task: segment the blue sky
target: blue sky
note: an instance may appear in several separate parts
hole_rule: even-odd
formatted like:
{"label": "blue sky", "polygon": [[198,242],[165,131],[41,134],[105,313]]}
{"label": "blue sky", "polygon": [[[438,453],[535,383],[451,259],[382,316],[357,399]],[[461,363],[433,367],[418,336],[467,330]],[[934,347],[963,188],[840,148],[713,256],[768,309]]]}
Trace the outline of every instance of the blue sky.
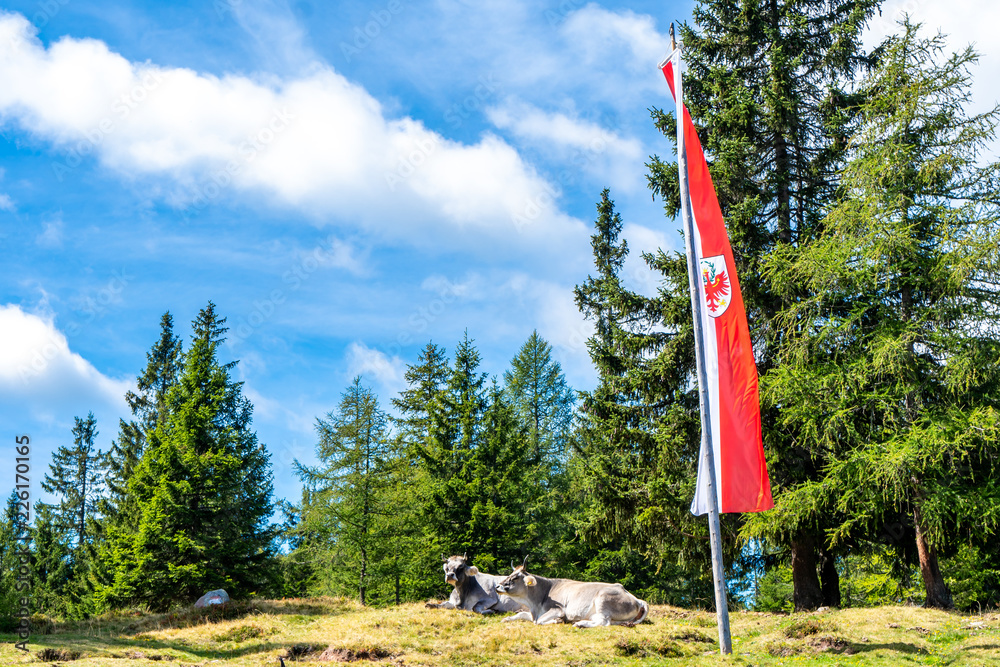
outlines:
{"label": "blue sky", "polygon": [[[53,448],[69,442],[73,417],[95,412],[103,450],[117,434],[118,419],[128,415],[123,399],[157,337],[160,315],[168,309],[185,339],[196,312],[212,299],[231,328],[222,359],[240,359],[236,373],[255,405],[255,429],[273,453],[276,496],[296,500],[299,488],[290,461],[312,461],[315,419],[335,407],[344,388],[359,373],[387,402],[403,385],[403,371],[430,339],[451,351],[466,329],[483,353],[483,370],[499,376],[533,328],[550,341],[572,387],[588,390],[596,381],[584,343],[591,330],[572,305],[572,290],[591,270],[589,239],[595,204],[603,187],[611,187],[633,252],[680,248],[681,237],[646,189],[645,164],[651,154],[669,155],[670,147],[649,122],[649,106],[672,106],[656,61],[666,53],[668,24],[689,18],[692,2],[535,2],[472,0],[344,2],[234,0],[158,3],[33,0],[0,3],[0,420],[9,446],[17,433],[33,436],[34,495]],[[946,12],[925,1],[888,2],[869,39],[885,33],[903,9],[955,36],[957,43],[988,42],[998,11],[983,2],[960,3]],[[985,54],[976,104],[995,102],[997,59]],[[656,280],[633,258],[624,271],[631,286],[648,293]]]}

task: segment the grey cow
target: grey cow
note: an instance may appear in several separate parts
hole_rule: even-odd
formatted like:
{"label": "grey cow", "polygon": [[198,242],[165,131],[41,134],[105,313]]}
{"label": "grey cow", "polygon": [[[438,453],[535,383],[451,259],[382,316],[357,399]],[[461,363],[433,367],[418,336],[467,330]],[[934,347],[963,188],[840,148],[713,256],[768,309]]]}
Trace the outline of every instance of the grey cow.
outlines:
{"label": "grey cow", "polygon": [[529,620],[537,624],[570,622],[581,628],[611,625],[634,625],[642,622],[648,614],[648,604],[625,590],[622,585],[594,582],[581,582],[565,579],[547,578],[527,573],[523,564],[514,568],[513,573],[497,583],[497,591],[524,605],[528,609],[503,620]]}
{"label": "grey cow", "polygon": [[469,565],[466,555],[449,557],[442,557],[446,583],[452,585],[453,589],[448,601],[440,604],[428,602],[425,606],[429,608],[454,609],[461,609],[483,614],[490,614],[500,612],[515,612],[525,609],[522,605],[497,592],[497,585],[504,577],[480,572],[475,566]]}

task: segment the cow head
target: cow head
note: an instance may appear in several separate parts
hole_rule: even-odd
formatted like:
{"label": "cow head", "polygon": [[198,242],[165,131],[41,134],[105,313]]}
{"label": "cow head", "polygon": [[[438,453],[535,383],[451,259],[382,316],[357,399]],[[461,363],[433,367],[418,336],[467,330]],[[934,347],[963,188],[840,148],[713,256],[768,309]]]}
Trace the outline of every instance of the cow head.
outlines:
{"label": "cow head", "polygon": [[479,573],[478,569],[474,566],[468,564],[467,553],[460,556],[453,556],[449,558],[442,555],[443,565],[446,583],[458,587],[464,582],[467,577],[474,576]]}
{"label": "cow head", "polygon": [[513,572],[496,585],[496,589],[498,593],[504,594],[516,600],[529,598],[530,592],[530,588],[537,585],[537,581],[534,576],[527,573],[525,567],[527,558],[521,566],[514,566],[512,562]]}

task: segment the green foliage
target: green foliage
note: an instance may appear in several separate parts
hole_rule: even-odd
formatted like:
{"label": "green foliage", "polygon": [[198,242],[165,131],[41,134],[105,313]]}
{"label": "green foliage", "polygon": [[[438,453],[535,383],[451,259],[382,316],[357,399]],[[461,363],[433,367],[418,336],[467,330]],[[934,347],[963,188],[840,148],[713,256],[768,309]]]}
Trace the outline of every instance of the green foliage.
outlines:
{"label": "green foliage", "polygon": [[916,27],[904,23],[904,34],[886,44],[878,66],[863,82],[864,103],[842,183],[843,198],[825,219],[823,234],[808,247],[786,248],[771,255],[765,271],[780,294],[795,301],[777,320],[788,334],[781,366],[769,375],[763,391],[768,402],[784,405],[780,426],[795,429],[826,462],[820,476],[790,489],[777,500],[778,511],[756,524],[756,534],[772,534],[790,524],[834,518],[828,534],[832,544],[849,544],[898,521],[913,528],[919,549],[897,549],[897,556],[910,561],[921,552],[929,605],[949,606],[949,596],[937,571],[938,551],[948,549],[958,535],[984,545],[1000,526],[1000,491],[994,481],[1000,432],[997,419],[1000,383],[1000,287],[996,286],[1000,217],[995,199],[1000,164],[982,164],[982,152],[994,135],[998,111],[972,116],[966,115],[972,50],[945,57],[943,37],[919,38]]}
{"label": "green foliage", "polygon": [[41,485],[43,490],[60,497],[58,506],[53,508],[52,519],[59,529],[68,533],[72,538],[74,553],[81,554],[85,542],[91,542],[93,537],[88,531],[88,520],[96,513],[104,475],[104,453],[94,449],[94,441],[98,433],[94,416],[91,412],[85,420],[76,416],[72,432],[74,439],[72,447],[62,445],[52,454],[52,461]]}
{"label": "green foliage", "polygon": [[757,588],[753,603],[753,609],[756,611],[774,613],[787,613],[793,611],[794,607],[793,598],[793,588],[791,568],[786,565],[777,565],[767,570],[757,583]]}
{"label": "green foliage", "polygon": [[330,566],[316,570],[310,589],[312,594],[338,595],[354,592],[363,605],[385,593],[384,566],[400,556],[396,530],[393,483],[400,461],[388,433],[388,420],[370,389],[363,387],[359,376],[343,395],[338,410],[317,421],[319,465],[311,467],[296,463],[296,468],[307,489],[306,498],[301,509],[302,517],[296,531],[305,538],[298,551]]}
{"label": "green foliage", "polygon": [[127,504],[136,509],[119,524],[108,525],[108,545],[103,555],[106,580],[96,582],[98,602],[112,607],[143,602],[160,609],[175,601],[192,601],[209,589],[224,588],[234,597],[244,596],[269,586],[272,576],[274,530],[270,526],[272,479],[269,453],[251,429],[252,405],[242,394],[241,383],[232,381],[228,374],[236,363],[221,364],[216,354],[225,332],[224,319],[217,316],[211,301],[194,322],[191,349],[183,356],[183,370],[176,384],[169,387],[165,399],[166,413],[147,434],[146,447],[127,485]]}
{"label": "green foliage", "polygon": [[843,602],[844,607],[874,607],[886,605],[919,604],[923,602],[924,594],[916,568],[899,560],[894,549],[884,545],[873,546],[861,553],[852,553],[843,558],[841,563]]}
{"label": "green foliage", "polygon": [[20,563],[20,558],[17,552],[24,543],[17,540],[22,533],[19,527],[17,503],[21,501],[14,490],[5,500],[0,518],[0,632],[13,631],[17,626],[18,620],[19,602],[22,592],[17,590],[17,570]]}
{"label": "green foliage", "polygon": [[989,608],[996,608],[1000,602],[1000,561],[985,554],[978,547],[963,543],[958,549],[954,556],[942,560],[942,569],[946,574],[945,579],[953,595],[955,607],[962,610],[979,611]]}

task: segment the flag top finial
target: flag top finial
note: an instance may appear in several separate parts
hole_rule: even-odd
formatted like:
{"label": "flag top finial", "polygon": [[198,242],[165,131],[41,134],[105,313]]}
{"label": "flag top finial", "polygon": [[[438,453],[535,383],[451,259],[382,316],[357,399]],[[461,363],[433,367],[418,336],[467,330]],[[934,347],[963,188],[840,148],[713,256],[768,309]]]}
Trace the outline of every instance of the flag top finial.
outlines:
{"label": "flag top finial", "polygon": [[676,50],[677,46],[676,47],[675,31],[673,22],[671,22],[670,27],[669,33],[671,45],[671,51]]}

